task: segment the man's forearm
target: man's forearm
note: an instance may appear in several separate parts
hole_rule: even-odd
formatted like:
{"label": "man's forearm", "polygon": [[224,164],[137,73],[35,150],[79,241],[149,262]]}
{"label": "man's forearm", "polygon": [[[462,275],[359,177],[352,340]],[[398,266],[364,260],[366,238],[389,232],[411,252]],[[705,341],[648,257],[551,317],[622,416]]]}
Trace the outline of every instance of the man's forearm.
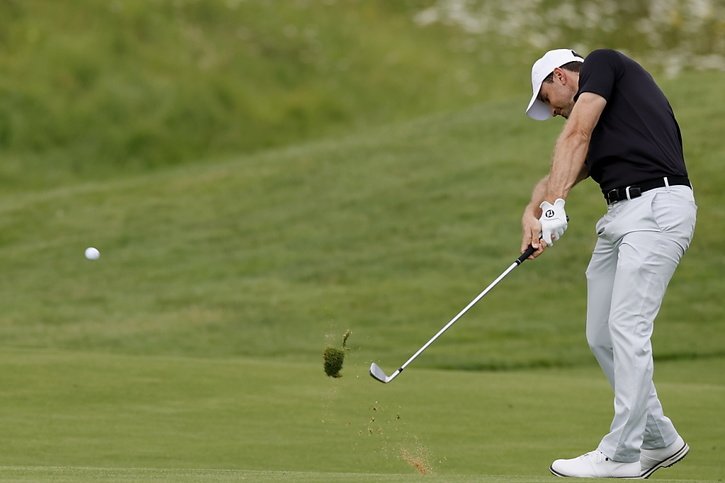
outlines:
{"label": "man's forearm", "polygon": [[549,176],[546,176],[539,181],[534,187],[529,204],[525,207],[525,212],[536,218],[539,218],[541,214],[540,205],[545,199],[547,194]]}
{"label": "man's forearm", "polygon": [[585,162],[592,134],[602,112],[606,105],[606,100],[601,96],[588,92],[583,92],[576,103],[556,143],[550,172],[548,178],[547,191],[545,197],[546,201],[553,202],[558,198],[565,199],[574,185],[589,175]]}
{"label": "man's forearm", "polygon": [[575,184],[581,179],[589,143],[589,136],[581,131],[565,129],[557,141],[554,153],[551,170],[547,179],[545,194],[543,199],[552,202],[559,198],[565,199]]}

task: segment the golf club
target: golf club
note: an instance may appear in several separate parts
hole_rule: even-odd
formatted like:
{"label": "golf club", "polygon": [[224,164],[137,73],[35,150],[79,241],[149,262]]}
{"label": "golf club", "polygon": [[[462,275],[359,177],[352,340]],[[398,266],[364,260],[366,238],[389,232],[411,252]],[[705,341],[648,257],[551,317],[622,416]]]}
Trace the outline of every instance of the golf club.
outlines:
{"label": "golf club", "polygon": [[370,375],[375,379],[383,383],[389,383],[394,379],[411,363],[437,339],[445,332],[463,315],[515,268],[531,256],[536,250],[530,245],[507,269],[477,296],[463,309],[411,357],[394,372],[389,377],[374,361],[370,367]]}

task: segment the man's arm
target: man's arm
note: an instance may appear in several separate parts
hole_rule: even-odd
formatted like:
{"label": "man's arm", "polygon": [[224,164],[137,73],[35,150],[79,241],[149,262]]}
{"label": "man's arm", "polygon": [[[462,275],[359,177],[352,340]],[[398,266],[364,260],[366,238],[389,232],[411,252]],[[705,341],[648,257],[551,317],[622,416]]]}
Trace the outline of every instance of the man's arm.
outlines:
{"label": "man's arm", "polygon": [[541,229],[541,224],[539,220],[541,213],[539,206],[544,200],[553,203],[557,198],[566,199],[572,187],[589,175],[585,161],[592,133],[606,104],[606,100],[597,94],[586,92],[580,95],[555,145],[552,164],[549,174],[537,183],[533,190],[531,200],[525,209],[522,218],[522,253],[530,244],[537,249],[532,258],[539,256],[545,249],[547,243],[540,243]]}
{"label": "man's arm", "polygon": [[544,200],[553,203],[557,198],[566,199],[570,190],[577,182],[585,166],[585,161],[592,133],[606,104],[606,100],[597,94],[584,92],[579,97],[555,145],[552,164],[546,185]]}
{"label": "man's arm", "polygon": [[[531,256],[534,258],[541,254],[545,248],[543,243],[540,247],[539,239],[541,235],[541,225],[539,221],[541,214],[540,204],[544,201],[548,188],[549,175],[539,181],[535,186],[532,192],[531,199],[524,211],[522,218],[522,240],[521,251],[522,253],[531,245],[538,250]],[[588,168],[584,164],[574,183],[574,186],[589,176]]]}

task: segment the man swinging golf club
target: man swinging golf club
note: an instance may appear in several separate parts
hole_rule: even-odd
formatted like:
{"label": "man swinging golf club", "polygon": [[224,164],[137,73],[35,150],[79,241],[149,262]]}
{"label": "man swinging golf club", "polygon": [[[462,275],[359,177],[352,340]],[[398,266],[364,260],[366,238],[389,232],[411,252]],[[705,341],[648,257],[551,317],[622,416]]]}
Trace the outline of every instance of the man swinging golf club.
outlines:
{"label": "man swinging golf club", "polygon": [[680,130],[668,101],[649,74],[639,64],[616,50],[595,50],[584,59],[572,50],[562,49],[549,51],[532,65],[533,95],[525,113],[538,121],[560,116],[567,120],[556,142],[549,174],[537,183],[522,218],[522,251],[531,244],[536,249],[531,258],[535,258],[562,237],[568,225],[564,202],[573,186],[589,176],[600,185],[608,210],[595,226],[598,238],[586,273],[588,294],[587,303],[586,336],[591,349],[614,390],[614,417],[609,431],[594,450],[576,458],[555,460],[549,471],[561,477],[589,477],[646,478],[659,468],[671,466],[685,457],[689,448],[664,413],[653,383],[653,361],[651,341],[654,320],[660,308],[668,283],[693,237],[697,209],[685,165]]}

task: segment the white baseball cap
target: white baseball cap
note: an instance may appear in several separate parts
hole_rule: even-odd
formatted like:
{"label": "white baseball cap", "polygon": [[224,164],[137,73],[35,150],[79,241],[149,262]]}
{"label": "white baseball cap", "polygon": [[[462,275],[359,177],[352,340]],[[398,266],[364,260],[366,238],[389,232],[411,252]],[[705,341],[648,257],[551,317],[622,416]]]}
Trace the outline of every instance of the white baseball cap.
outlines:
{"label": "white baseball cap", "polygon": [[550,108],[538,98],[542,84],[545,78],[557,68],[574,61],[582,62],[585,60],[571,49],[558,49],[554,50],[550,50],[533,64],[531,73],[533,94],[525,113],[534,120],[546,120],[552,117]]}

